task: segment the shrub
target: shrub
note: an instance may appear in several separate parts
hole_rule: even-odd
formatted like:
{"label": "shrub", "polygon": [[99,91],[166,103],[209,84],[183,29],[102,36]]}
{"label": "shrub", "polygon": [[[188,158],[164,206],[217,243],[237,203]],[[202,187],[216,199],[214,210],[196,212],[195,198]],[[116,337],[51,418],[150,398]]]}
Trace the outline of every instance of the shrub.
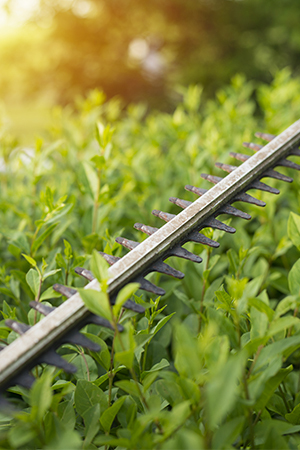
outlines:
{"label": "shrub", "polygon": [[[220,249],[198,248],[204,263],[197,265],[179,260],[171,261],[172,265],[186,274],[184,281],[173,280],[153,273],[152,279],[168,292],[162,299],[133,293],[138,302],[146,302],[150,305],[144,316],[113,310],[114,320],[120,320],[126,330],[120,334],[88,325],[82,331],[101,346],[101,352],[93,353],[71,345],[63,345],[58,352],[79,368],[74,376],[43,365],[36,368],[37,381],[30,392],[20,387],[10,388],[8,396],[19,412],[1,411],[0,443],[3,448],[124,448],[133,449],[216,448],[297,448],[300,443],[299,406],[299,364],[300,328],[298,315],[300,279],[300,237],[299,176],[292,174],[295,179],[292,185],[280,185],[281,195],[275,198],[266,193],[255,193],[268,204],[263,211],[245,204],[238,206],[253,215],[253,220],[246,224],[232,220],[238,231],[233,237],[208,230],[208,235],[220,241]],[[95,266],[100,264],[95,248],[118,256],[123,252],[113,239],[122,233],[129,238],[144,239],[132,226],[135,221],[160,226],[159,220],[150,216],[153,208],[175,213],[179,210],[168,202],[169,195],[193,199],[183,188],[185,184],[199,185],[201,171],[216,172],[214,161],[230,162],[229,151],[241,151],[241,142],[251,139],[257,129],[279,133],[299,117],[299,79],[292,79],[287,72],[280,72],[271,86],[260,86],[256,104],[252,85],[239,76],[212,101],[202,104],[200,87],[192,86],[184,90],[183,99],[173,114],[147,113],[145,105],[131,105],[123,112],[119,100],[104,101],[103,95],[96,90],[78,104],[77,111],[56,109],[47,140],[37,139],[34,148],[22,148],[3,130],[1,137],[1,260],[0,287],[3,319],[0,323],[0,337],[3,345],[12,342],[17,336],[4,325],[4,319],[13,318],[32,325],[41,318],[30,310],[29,303],[33,299],[57,306],[64,300],[50,287],[57,281],[80,289],[84,282],[73,272],[76,265]],[[258,104],[262,113],[254,115]]]}

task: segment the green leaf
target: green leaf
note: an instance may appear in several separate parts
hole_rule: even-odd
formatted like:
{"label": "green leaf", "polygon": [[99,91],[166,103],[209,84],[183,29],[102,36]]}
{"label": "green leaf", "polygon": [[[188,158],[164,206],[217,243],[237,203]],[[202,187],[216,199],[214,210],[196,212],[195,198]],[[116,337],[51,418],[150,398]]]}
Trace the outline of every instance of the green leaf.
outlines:
{"label": "green leaf", "polygon": [[75,406],[78,413],[83,417],[92,406],[99,404],[100,406],[100,411],[104,411],[108,405],[106,396],[101,389],[90,382],[85,380],[78,380],[76,387],[75,394]]}
{"label": "green leaf", "polygon": [[288,236],[296,247],[300,250],[300,216],[292,212],[291,211],[289,216],[288,223]]}
{"label": "green leaf", "polygon": [[300,418],[300,404],[299,404],[297,405],[296,405],[291,413],[287,413],[285,416],[285,419],[289,422],[295,425],[299,424]]}
{"label": "green leaf", "polygon": [[52,276],[57,273],[61,271],[61,269],[56,269],[52,270],[43,274],[43,280],[44,280],[49,277]]}
{"label": "green leaf", "polygon": [[263,390],[260,395],[258,400],[255,404],[255,408],[257,412],[258,411],[263,410],[271,397],[280,384],[293,369],[293,368],[292,364],[290,366],[284,369],[280,369],[278,373],[274,376],[269,379],[265,385]]}
{"label": "green leaf", "polygon": [[68,400],[70,401],[64,401],[58,404],[57,409],[57,414],[62,424],[66,427],[72,429],[74,428],[76,420],[73,404],[73,400]]}
{"label": "green leaf", "polygon": [[228,360],[211,379],[208,383],[206,389],[207,403],[208,419],[210,428],[212,429],[219,424],[226,415],[230,412],[234,405],[240,388],[239,378],[241,377],[245,362],[245,355],[241,353],[233,356],[230,356]]}
{"label": "green leaf", "polygon": [[[131,395],[132,395],[139,398],[140,396],[140,392],[135,382],[131,380],[122,380],[114,383],[115,385],[116,386],[123,390]],[[142,393],[142,385],[140,388]]]}
{"label": "green leaf", "polygon": [[104,430],[107,434],[110,431],[113,421],[118,413],[124,402],[126,398],[126,396],[122,396],[124,397],[119,398],[115,403],[106,410],[103,413],[100,418],[100,422],[103,427]]}
{"label": "green leaf", "polygon": [[89,191],[91,196],[94,201],[97,200],[98,190],[98,183],[99,183],[97,174],[95,170],[89,162],[85,161],[82,164],[88,184]]}
{"label": "green leaf", "polygon": [[77,379],[84,379],[92,381],[96,380],[98,376],[98,371],[97,366],[94,360],[90,355],[84,354],[84,357],[83,355],[79,355],[75,357],[72,361],[72,364],[76,366],[77,370],[74,376]]}
{"label": "green leaf", "polygon": [[232,447],[235,441],[238,437],[242,430],[245,419],[244,415],[225,422],[225,423],[217,429],[213,436],[212,445],[213,450],[226,450]]}
{"label": "green leaf", "polygon": [[57,298],[61,296],[61,294],[55,291],[54,290],[52,287],[50,287],[44,291],[41,295],[40,297],[40,301],[42,301],[53,298]]}
{"label": "green leaf", "polygon": [[95,250],[93,250],[91,262],[91,270],[96,279],[101,283],[107,281],[109,277],[108,272],[109,265],[103,257]]}
{"label": "green leaf", "polygon": [[106,344],[102,339],[97,336],[93,334],[88,333],[84,333],[85,336],[91,340],[99,345],[101,349],[100,352],[94,352],[90,351],[90,352],[93,357],[104,369],[108,371],[110,368],[110,363],[111,357],[110,353]]}
{"label": "green leaf", "polygon": [[32,419],[40,423],[44,416],[44,415],[49,408],[51,404],[52,400],[52,391],[51,386],[52,376],[50,372],[44,372],[44,374],[34,383],[33,387],[30,392],[31,415]]}
{"label": "green leaf", "polygon": [[125,302],[139,289],[139,283],[129,283],[119,291],[115,304],[113,307],[113,313],[116,318],[118,317],[120,310]]}
{"label": "green leaf", "polygon": [[98,432],[100,427],[99,421],[100,415],[100,404],[98,403],[89,408],[84,414],[83,416],[85,425],[85,435],[84,448],[86,448],[91,442],[95,436]]}
{"label": "green leaf", "polygon": [[34,241],[31,248],[31,253],[34,254],[35,254],[38,249],[43,243],[46,239],[52,232],[57,225],[58,224],[52,224],[36,239]]}
{"label": "green leaf", "polygon": [[107,320],[111,320],[111,313],[109,305],[109,301],[108,297],[106,293],[90,289],[78,288],[78,291],[82,299],[86,306],[91,312],[107,319]]}
{"label": "green leaf", "polygon": [[36,436],[36,432],[31,428],[29,424],[25,423],[26,424],[19,423],[18,426],[14,426],[10,428],[8,435],[8,439],[10,444],[13,448],[18,448],[23,446],[34,440]]}
{"label": "green leaf", "polygon": [[165,317],[158,322],[155,327],[152,328],[150,332],[153,336],[157,334],[160,330],[172,317],[175,313],[175,312]]}
{"label": "green leaf", "polygon": [[34,267],[38,266],[37,265],[36,261],[30,256],[23,253],[22,254],[22,255],[29,263],[30,264]]}
{"label": "green leaf", "polygon": [[269,321],[271,321],[274,315],[274,311],[264,302],[261,299],[257,298],[252,298],[248,299],[248,305],[253,307],[259,311],[264,313],[268,317]]}
{"label": "green leaf", "polygon": [[289,273],[288,278],[288,282],[290,291],[292,295],[300,296],[300,258],[293,266]]}
{"label": "green leaf", "polygon": [[26,275],[26,280],[29,286],[35,297],[37,297],[39,289],[40,282],[40,278],[38,273],[37,270],[31,268]]}
{"label": "green leaf", "polygon": [[271,323],[269,328],[268,333],[269,336],[273,336],[278,333],[291,327],[299,324],[300,322],[299,318],[291,316],[287,316],[275,320],[275,321]]}
{"label": "green leaf", "polygon": [[276,319],[282,315],[283,315],[289,311],[295,309],[297,304],[296,299],[298,298],[295,296],[287,296],[287,297],[280,301],[277,306],[275,310],[275,311],[274,319]]}

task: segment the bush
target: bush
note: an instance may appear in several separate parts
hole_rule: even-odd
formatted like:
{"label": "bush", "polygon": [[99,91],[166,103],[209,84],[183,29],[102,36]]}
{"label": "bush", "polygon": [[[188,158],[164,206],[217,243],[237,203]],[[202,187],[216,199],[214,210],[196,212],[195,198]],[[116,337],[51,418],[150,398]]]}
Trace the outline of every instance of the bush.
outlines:
{"label": "bush", "polygon": [[[187,274],[182,282],[154,274],[149,278],[168,292],[164,298],[134,295],[138,302],[147,301],[149,306],[144,316],[125,312],[120,319],[126,330],[119,334],[90,325],[81,330],[102,347],[98,354],[70,345],[63,345],[58,352],[78,367],[76,375],[68,375],[57,369],[42,365],[33,370],[38,378],[31,391],[18,387],[10,388],[8,396],[19,412],[2,411],[0,441],[3,448],[124,448],[133,449],[216,448],[297,448],[300,443],[299,408],[299,366],[300,326],[298,317],[300,278],[300,233],[299,178],[295,173],[293,185],[280,185],[281,195],[274,198],[266,193],[254,193],[257,197],[267,201],[267,207],[262,210],[243,204],[238,207],[250,213],[254,219],[245,224],[231,220],[238,232],[233,236],[208,229],[207,235],[221,241],[220,249],[194,248],[204,260],[199,266],[182,260],[171,260],[172,265]],[[239,76],[212,101],[201,103],[201,87],[192,86],[183,91],[183,99],[172,115],[153,112],[147,115],[145,105],[130,105],[125,112],[117,99],[105,102],[101,92],[93,91],[87,99],[80,102],[76,111],[56,108],[47,142],[37,139],[34,148],[22,148],[2,127],[1,142],[1,296],[3,320],[0,324],[0,336],[3,346],[17,338],[4,324],[4,319],[13,318],[32,325],[41,318],[30,311],[29,302],[34,299],[56,306],[64,300],[50,287],[57,282],[80,288],[84,283],[74,272],[74,267],[100,264],[94,249],[121,256],[122,250],[113,240],[119,234],[137,240],[145,238],[131,227],[136,221],[155,226],[162,226],[150,213],[153,208],[176,213],[178,208],[168,203],[169,195],[192,200],[192,194],[184,192],[184,184],[200,185],[200,171],[218,174],[213,164],[217,161],[230,162],[229,150],[240,152],[242,142],[252,139],[256,130],[279,133],[299,117],[299,79],[294,79],[285,71],[278,74],[271,86],[260,86],[255,100],[252,85]],[[118,321],[118,311],[114,310],[114,318]]]}

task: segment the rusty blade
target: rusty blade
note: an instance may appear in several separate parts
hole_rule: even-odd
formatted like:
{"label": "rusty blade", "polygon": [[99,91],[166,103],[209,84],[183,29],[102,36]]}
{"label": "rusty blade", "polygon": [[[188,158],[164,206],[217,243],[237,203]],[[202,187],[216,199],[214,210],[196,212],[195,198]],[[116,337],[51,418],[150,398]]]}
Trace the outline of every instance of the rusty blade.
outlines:
{"label": "rusty blade", "polygon": [[5,322],[6,326],[10,328],[15,332],[20,335],[24,334],[27,331],[31,328],[30,326],[16,321],[11,319],[6,319]]}
{"label": "rusty blade", "polygon": [[53,289],[57,292],[68,298],[72,297],[73,295],[77,293],[78,292],[74,289],[67,286],[65,286],[57,283],[53,285]]}
{"label": "rusty blade", "polygon": [[[193,231],[188,235],[184,241],[186,242],[190,241],[217,248],[220,244],[219,243],[208,238],[206,236],[195,231]],[[141,231],[149,235],[151,235],[159,229],[157,228],[151,227],[140,223],[136,223],[133,227],[140,231]]]}
{"label": "rusty blade", "polygon": [[[225,205],[219,209],[217,214],[215,215],[223,214],[234,215],[234,216],[249,220],[251,217],[250,215],[230,205]],[[192,202],[173,197],[172,197],[168,200],[180,207],[184,209],[189,206]]]}
{"label": "rusty blade", "polygon": [[243,146],[247,148],[251,149],[255,151],[258,151],[262,149],[265,146],[261,145],[255,143],[243,142]]}
{"label": "rusty blade", "polygon": [[[180,279],[184,277],[183,273],[172,268],[172,267],[161,261],[157,261],[151,265],[147,271],[147,273],[149,273],[155,271],[168,275],[170,275],[176,278],[180,278]],[[132,250],[137,247],[140,243],[120,237],[119,237],[114,240],[126,248],[130,250]]]}
{"label": "rusty blade", "polygon": [[59,355],[53,350],[48,350],[48,351],[39,356],[38,361],[39,363],[43,363],[57,367],[64,370],[65,372],[70,373],[74,373],[77,371],[77,367],[69,363]]}
{"label": "rusty blade", "polygon": [[[261,178],[268,177],[280,180],[281,181],[287,182],[291,183],[294,179],[290,177],[282,174],[272,169],[268,169],[259,177]],[[230,151],[230,155],[236,159],[241,161],[243,162],[249,159],[251,157],[250,156],[242,154],[231,152]]]}
{"label": "rusty blade", "polygon": [[107,261],[109,265],[112,265],[119,261],[122,258],[118,257],[104,253],[104,252],[99,251],[99,254]]}
{"label": "rusty blade", "polygon": [[251,158],[251,156],[239,153],[233,152],[228,153],[234,158],[240,161],[244,162]]}
{"label": "rusty blade", "polygon": [[185,275],[181,272],[180,271],[173,268],[167,264],[162,261],[156,261],[151,265],[147,271],[148,273],[155,272],[153,271],[158,272],[179,279],[183,279]]}
{"label": "rusty blade", "polygon": [[[38,358],[38,363],[45,363],[61,368],[67,372],[72,373],[76,372],[77,368],[71,364],[66,361],[53,350],[49,350]],[[7,326],[17,333],[22,335],[28,331],[31,327],[22,323],[9,319],[8,318],[5,322]]]}
{"label": "rusty blade", "polygon": [[289,151],[289,155],[291,155],[300,156],[300,149],[296,147],[294,148],[293,148]]}
{"label": "rusty blade", "polygon": [[229,173],[233,172],[238,166],[231,165],[218,162],[216,162],[215,165],[217,167],[224,171],[228,172]]}
{"label": "rusty blade", "polygon": [[75,269],[75,273],[83,277],[89,281],[93,281],[95,277],[93,275],[91,271],[80,267],[76,267]]}
{"label": "rusty blade", "polygon": [[214,184],[218,184],[219,183],[223,180],[224,180],[224,178],[208,174],[202,173],[199,175],[204,179]]}
{"label": "rusty blade", "polygon": [[180,207],[180,208],[184,209],[191,205],[192,203],[192,202],[181,199],[174,197],[170,197],[169,200],[172,203]]}
{"label": "rusty blade", "polygon": [[260,132],[257,132],[256,131],[255,136],[264,140],[268,142],[270,142],[276,138],[277,136],[272,134]]}
{"label": "rusty blade", "polygon": [[[139,277],[133,281],[136,282],[140,284],[140,289],[150,292],[151,292],[157,295],[164,295],[165,291],[162,289],[156,286],[147,280],[146,280],[142,277]],[[85,269],[79,268],[76,268],[74,271],[88,280],[91,281],[95,278],[94,277],[91,271]],[[112,255],[107,255],[110,256]]]}
{"label": "rusty blade", "polygon": [[[87,324],[92,324],[97,325],[108,328],[114,330],[114,328],[111,323],[107,320],[92,313],[87,316],[82,326],[86,325]],[[49,315],[52,311],[53,312],[56,308],[45,305],[41,302],[31,301],[29,304],[31,307],[45,316]],[[123,327],[120,325],[118,325],[119,331],[123,331]]]}
{"label": "rusty blade", "polygon": [[169,222],[170,221],[176,217],[176,215],[172,214],[171,214],[157,210],[153,210],[152,213],[155,216],[165,221],[165,222]]}
{"label": "rusty blade", "polygon": [[135,223],[134,226],[134,228],[150,236],[151,235],[155,233],[155,232],[159,230],[159,228],[149,226],[139,223]]}
{"label": "rusty blade", "polygon": [[165,290],[155,285],[141,276],[139,276],[133,281],[140,284],[140,289],[144,290],[148,292],[154,293],[156,295],[161,296],[165,295]]}
{"label": "rusty blade", "polygon": [[131,250],[137,247],[140,243],[135,241],[131,240],[121,237],[118,237],[114,240],[118,243],[128,249]]}
{"label": "rusty blade", "polygon": [[[237,201],[246,202],[244,203],[254,204],[254,205],[263,207],[266,206],[266,203],[251,196],[251,195],[245,193],[241,193],[234,196],[232,200],[231,198],[231,203],[233,203]],[[208,192],[208,190],[205,190],[194,186],[186,185],[185,188],[199,196],[200,196],[204,195],[203,191]]]}
{"label": "rusty blade", "polygon": [[300,165],[297,164],[293,162],[286,159],[280,159],[280,160],[276,162],[276,166],[280,166],[289,168],[297,170],[300,170]]}
{"label": "rusty blade", "polygon": [[15,377],[11,380],[11,385],[19,385],[27,389],[31,389],[31,388],[33,384],[36,380],[34,376],[29,372],[22,372],[22,373]]}
{"label": "rusty blade", "polygon": [[255,181],[250,184],[248,189],[255,189],[267,192],[274,194],[279,194],[280,192],[279,190],[270,186],[265,183],[263,183],[260,181]]}
{"label": "rusty blade", "polygon": [[208,189],[205,189],[197,187],[190,185],[185,185],[185,189],[188,191],[192,192],[199,196],[201,196],[207,193],[208,191]]}
{"label": "rusty blade", "polygon": [[177,245],[169,249],[168,254],[168,255],[173,256],[174,256],[189,260],[196,263],[200,263],[202,262],[202,258],[197,255],[195,255],[179,245]]}
{"label": "rusty blade", "polygon": [[228,225],[227,225],[220,221],[212,217],[206,219],[205,220],[202,225],[202,228],[209,227],[230,233],[235,233],[236,231],[236,229]]}

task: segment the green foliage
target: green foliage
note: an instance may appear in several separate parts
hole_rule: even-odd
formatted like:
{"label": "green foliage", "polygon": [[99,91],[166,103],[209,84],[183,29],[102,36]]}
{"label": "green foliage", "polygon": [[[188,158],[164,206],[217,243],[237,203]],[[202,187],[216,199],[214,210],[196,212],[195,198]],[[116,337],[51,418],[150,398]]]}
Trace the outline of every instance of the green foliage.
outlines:
{"label": "green foliage", "polygon": [[[3,409],[0,414],[0,446],[7,449],[68,448],[72,449],[119,448],[135,449],[234,448],[298,448],[300,444],[299,407],[300,307],[300,228],[299,177],[294,174],[294,184],[280,184],[281,196],[259,192],[254,195],[268,203],[262,210],[243,204],[237,206],[253,215],[253,220],[246,223],[232,219],[238,231],[234,236],[207,229],[203,232],[221,243],[220,249],[214,249],[186,244],[187,248],[201,255],[204,263],[197,265],[174,258],[170,263],[187,275],[181,282],[154,273],[148,278],[166,290],[166,296],[158,299],[140,292],[135,282],[119,291],[114,307],[110,305],[107,293],[109,278],[108,267],[98,250],[121,257],[122,249],[113,239],[119,235],[141,241],[143,236],[131,228],[136,220],[154,226],[162,225],[150,215],[153,208],[176,213],[179,208],[168,203],[168,197],[175,196],[193,200],[193,195],[182,190],[185,184],[200,185],[200,172],[216,173],[215,160],[232,163],[227,150],[240,151],[241,142],[251,140],[255,131],[263,130],[277,133],[298,118],[300,106],[295,104],[292,109],[278,93],[282,89],[296,96],[300,90],[300,81],[279,72],[271,86],[261,87],[259,101],[265,114],[256,120],[251,84],[238,76],[209,103],[201,102],[201,88],[192,87],[183,91],[184,98],[173,114],[151,113],[145,118],[143,105],[133,105],[113,116],[110,111],[118,109],[114,101],[105,103],[99,92],[95,92],[75,111],[57,109],[49,135],[49,143],[38,140],[33,148],[20,148],[2,132],[0,136],[2,187],[0,194],[0,247],[0,296],[1,306],[0,339],[2,346],[11,342],[18,336],[5,326],[5,319],[10,318],[32,325],[42,318],[28,306],[32,299],[57,307],[64,300],[50,287],[56,282],[75,287],[90,310],[107,318],[111,324],[111,330],[89,325],[81,331],[102,348],[97,353],[67,343],[57,351],[78,369],[74,375],[41,365],[32,370],[37,379],[31,391],[18,387],[11,387],[7,395],[15,410]],[[92,269],[100,290],[83,289],[84,281],[74,273],[77,266]],[[145,315],[124,310],[123,305],[129,297],[146,306]],[[274,115],[283,117],[283,123],[270,121]],[[120,333],[118,324],[122,324],[124,331]]]}

